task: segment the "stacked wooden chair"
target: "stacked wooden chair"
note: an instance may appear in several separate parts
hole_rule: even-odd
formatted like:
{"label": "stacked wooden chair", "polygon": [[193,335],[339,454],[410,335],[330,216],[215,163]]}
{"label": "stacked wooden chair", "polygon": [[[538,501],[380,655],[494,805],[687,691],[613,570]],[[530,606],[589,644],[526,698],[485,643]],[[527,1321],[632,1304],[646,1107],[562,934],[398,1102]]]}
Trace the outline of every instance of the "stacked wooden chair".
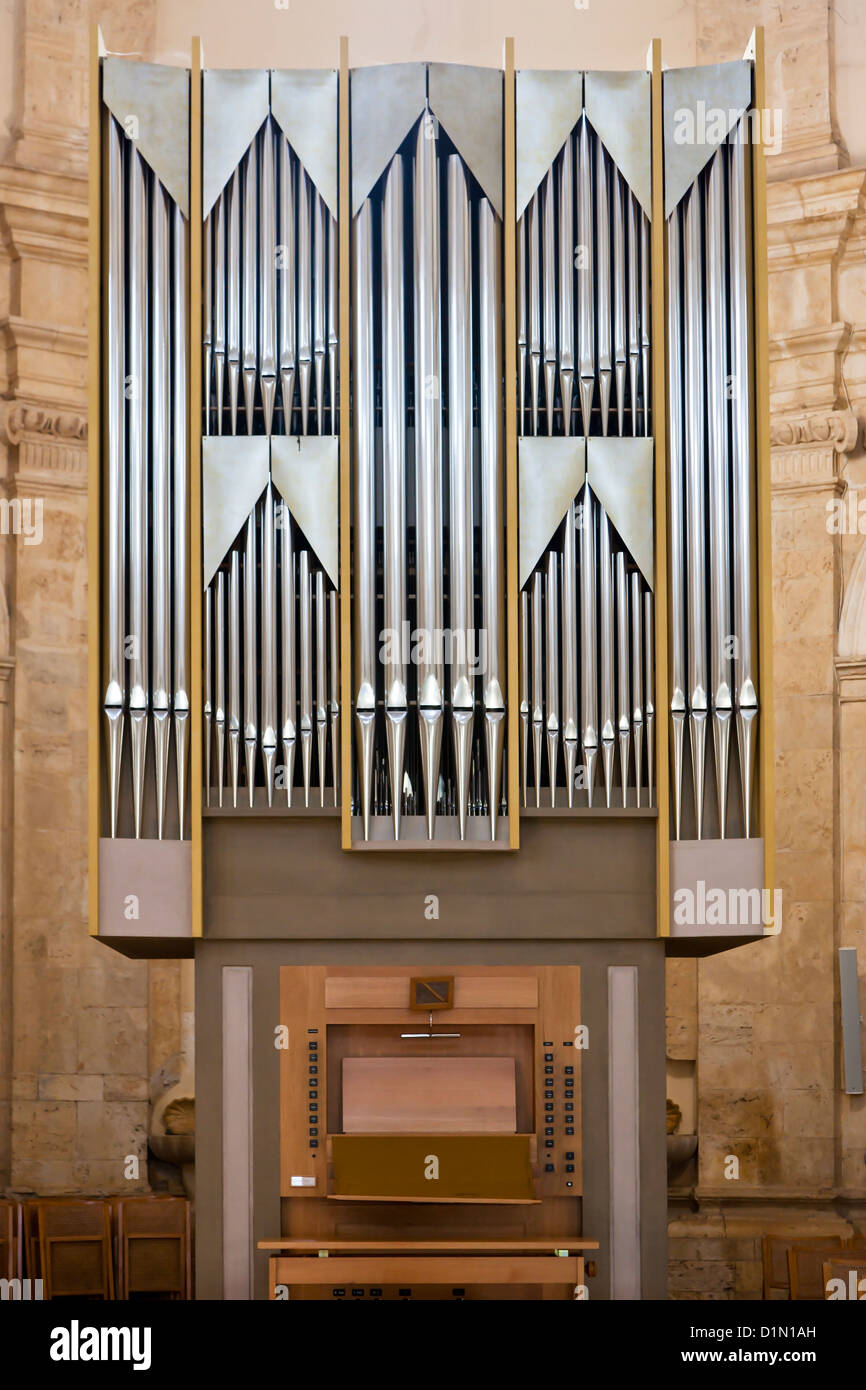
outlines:
{"label": "stacked wooden chair", "polygon": [[97,1199],[56,1197],[0,1202],[0,1277],[41,1279],[43,1298],[75,1297],[101,1299],[192,1298],[192,1256],[189,1201],[184,1197],[155,1194],[135,1197]]}

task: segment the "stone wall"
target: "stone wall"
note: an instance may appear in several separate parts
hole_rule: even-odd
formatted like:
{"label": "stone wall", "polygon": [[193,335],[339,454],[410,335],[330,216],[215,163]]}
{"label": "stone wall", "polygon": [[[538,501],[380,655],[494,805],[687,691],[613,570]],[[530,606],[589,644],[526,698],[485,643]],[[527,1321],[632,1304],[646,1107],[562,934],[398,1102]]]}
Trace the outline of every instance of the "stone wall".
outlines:
{"label": "stone wall", "polygon": [[[0,1190],[43,1193],[133,1191],[146,1185],[145,1153],[151,1077],[181,1052],[181,966],[176,962],[130,962],[89,938],[87,926],[87,490],[87,87],[90,20],[99,18],[111,48],[149,54],[154,36],[154,5],[131,0],[89,6],[81,0],[20,0],[14,17],[15,80],[11,142],[0,170],[0,474],[3,496],[31,506],[32,535],[0,535]],[[123,1177],[128,1154],[140,1159],[139,1180]],[[41,537],[34,525],[41,508]]]}
{"label": "stone wall", "polygon": [[[836,534],[827,519],[834,505],[864,481],[863,423],[866,418],[866,169],[850,167],[834,121],[832,15],[824,0],[782,0],[782,4],[699,5],[698,48],[702,61],[732,58],[729,39],[738,11],[767,25],[769,102],[784,111],[782,150],[769,161],[769,235],[777,884],[783,893],[783,934],[700,963],[691,977],[678,967],[669,974],[669,1045],[680,1058],[691,1037],[697,1072],[699,1163],[694,1212],[676,1207],[670,1228],[671,1294],[683,1298],[749,1298],[760,1288],[760,1235],[771,1232],[852,1234],[866,1221],[866,1108],[861,1097],[847,1097],[842,1090],[837,949],[858,945],[861,971],[866,972],[864,847],[866,843],[866,607],[854,582],[866,563],[862,534]],[[728,1155],[740,1160],[736,1178],[725,1175]],[[847,635],[840,634],[840,615],[848,611]]]}

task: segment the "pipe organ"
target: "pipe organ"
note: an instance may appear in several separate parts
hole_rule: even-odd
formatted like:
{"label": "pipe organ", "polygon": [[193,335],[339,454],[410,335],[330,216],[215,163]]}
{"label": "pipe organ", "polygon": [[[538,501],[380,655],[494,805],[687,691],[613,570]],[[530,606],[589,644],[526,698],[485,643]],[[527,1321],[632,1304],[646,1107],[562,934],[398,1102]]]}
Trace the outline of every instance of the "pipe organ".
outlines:
{"label": "pipe organ", "polygon": [[[664,954],[709,953],[765,934],[764,921],[701,917],[711,888],[748,905],[773,886],[772,691],[762,38],[740,62],[664,72],[656,40],[645,72],[516,69],[510,40],[503,70],[423,62],[351,69],[343,40],[339,70],[208,69],[196,41],[189,70],[93,53],[91,280],[95,330],[91,361],[90,915],[92,932],[127,955],[195,955],[201,1027],[203,1288],[231,1298],[258,1287],[248,1156],[282,1141],[281,1231],[272,1230],[273,1285],[322,1293],[312,1264],[345,1268],[331,1283],[377,1288],[370,1248],[341,1249],[340,1210],[363,1242],[401,1241],[417,1215],[406,1286],[440,1288],[430,1244],[444,1225],[455,1288],[567,1289],[594,1243],[611,1296],[639,1296],[642,1236],[664,1212],[663,1170],[644,1108],[664,1083]],[[254,1129],[251,1097],[271,1056],[280,971],[287,1036],[279,1115]],[[411,981],[445,958],[461,999],[412,1023]],[[579,1061],[603,1120],[581,1144],[579,1063],[564,1058],[581,1018],[580,978],[592,1042]],[[450,1155],[441,1206],[417,1165],[437,1148]],[[477,1245],[482,1221],[496,1247],[495,1271]]]}

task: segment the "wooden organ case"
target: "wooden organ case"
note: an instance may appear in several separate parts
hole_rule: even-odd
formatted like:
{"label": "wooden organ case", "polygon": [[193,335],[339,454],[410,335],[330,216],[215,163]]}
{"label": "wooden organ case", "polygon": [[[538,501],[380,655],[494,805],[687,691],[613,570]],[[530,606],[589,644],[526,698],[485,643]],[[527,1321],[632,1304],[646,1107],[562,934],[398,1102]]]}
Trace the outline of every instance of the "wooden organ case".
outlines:
{"label": "wooden organ case", "polygon": [[300,966],[281,969],[280,1145],[282,1236],[258,1244],[270,1253],[270,1297],[329,1299],[518,1299],[586,1297],[587,1252],[598,1247],[582,1235],[580,967],[462,967],[437,969]]}

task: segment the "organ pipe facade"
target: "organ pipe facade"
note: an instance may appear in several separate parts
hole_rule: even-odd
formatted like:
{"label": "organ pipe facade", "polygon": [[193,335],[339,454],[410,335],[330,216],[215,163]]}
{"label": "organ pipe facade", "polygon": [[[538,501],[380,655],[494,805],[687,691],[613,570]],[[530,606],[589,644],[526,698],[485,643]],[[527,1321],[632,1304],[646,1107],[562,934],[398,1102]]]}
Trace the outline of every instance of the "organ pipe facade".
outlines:
{"label": "organ pipe facade", "polygon": [[102,57],[98,108],[100,361],[95,461],[102,543],[92,560],[99,597],[97,778],[91,826],[104,860],[163,842],[193,902],[209,824],[252,816],[337,825],[344,850],[518,851],[521,825],[567,817],[577,841],[587,820],[650,819],[672,890],[699,874],[703,845],[742,847],[771,862],[765,676],[767,637],[766,442],[760,434],[762,230],[755,222],[763,155],[757,140],[753,56],[713,68],[627,73],[500,71],[427,64],[323,72],[179,70]]}

